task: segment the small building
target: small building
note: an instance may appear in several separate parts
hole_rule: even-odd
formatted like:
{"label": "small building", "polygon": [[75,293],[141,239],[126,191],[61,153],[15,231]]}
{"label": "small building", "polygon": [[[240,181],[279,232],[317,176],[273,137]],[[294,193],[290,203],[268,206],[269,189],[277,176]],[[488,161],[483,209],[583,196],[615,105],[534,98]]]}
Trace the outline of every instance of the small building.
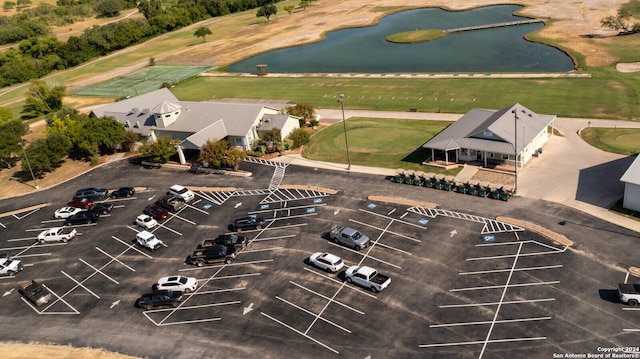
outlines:
{"label": "small building", "polygon": [[195,102],[179,101],[166,87],[158,90],[101,107],[92,111],[91,115],[97,117],[110,116],[122,123],[126,128],[138,134],[144,139],[152,141],[162,136],[168,136],[181,142],[176,146],[181,162],[185,162],[183,150],[200,150],[208,140],[227,139],[231,145],[247,150],[253,149],[260,136],[260,132],[278,127],[281,131],[282,139],[286,138],[294,129],[299,128],[299,118],[285,114],[283,110],[285,106],[276,104],[239,103],[216,101]]}
{"label": "small building", "polygon": [[549,137],[549,128],[553,126],[556,115],[537,114],[518,103],[501,110],[473,109],[424,144],[423,148],[431,149],[431,155],[425,162],[443,161],[447,163],[456,163],[475,162],[480,163],[485,167],[500,165],[514,166],[522,167],[531,157],[539,154]]}
{"label": "small building", "polygon": [[640,156],[637,157],[619,180],[624,183],[624,189],[623,206],[624,208],[640,212]]}

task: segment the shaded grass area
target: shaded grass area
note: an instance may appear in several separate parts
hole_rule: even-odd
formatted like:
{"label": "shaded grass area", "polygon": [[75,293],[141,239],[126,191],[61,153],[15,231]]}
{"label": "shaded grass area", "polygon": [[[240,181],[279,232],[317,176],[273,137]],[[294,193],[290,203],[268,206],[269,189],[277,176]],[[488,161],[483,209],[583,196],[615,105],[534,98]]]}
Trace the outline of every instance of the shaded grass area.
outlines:
{"label": "shaded grass area", "polygon": [[[422,170],[427,169],[419,164],[430,156],[430,151],[425,151],[421,146],[428,140],[448,126],[451,122],[436,121],[359,118],[352,118],[347,120],[347,134],[351,164],[377,167]],[[311,144],[304,148],[302,155],[306,158],[314,160],[339,163],[347,163],[346,145],[342,123],[338,123],[322,129],[311,136]],[[436,172],[436,169],[429,168],[429,172]],[[458,172],[452,169],[451,173]]]}
{"label": "shaded grass area", "polygon": [[634,128],[605,128],[589,127],[582,130],[580,134],[585,141],[591,145],[604,151],[625,155],[632,155],[640,153],[640,129]]}
{"label": "shaded grass area", "polygon": [[350,78],[349,73],[337,78],[239,77],[200,77],[187,80],[171,90],[181,100],[200,101],[229,98],[279,99],[313,104],[315,108],[339,108],[336,101],[340,93],[345,93],[345,108],[353,109],[404,111],[414,108],[422,112],[466,113],[472,108],[500,109],[518,102],[539,113],[570,117],[620,119],[638,118],[640,113],[635,91],[622,80],[601,78],[574,78],[518,79],[492,78],[486,75],[481,78],[461,78],[444,79],[416,78],[408,79],[396,78],[390,75],[385,78]]}

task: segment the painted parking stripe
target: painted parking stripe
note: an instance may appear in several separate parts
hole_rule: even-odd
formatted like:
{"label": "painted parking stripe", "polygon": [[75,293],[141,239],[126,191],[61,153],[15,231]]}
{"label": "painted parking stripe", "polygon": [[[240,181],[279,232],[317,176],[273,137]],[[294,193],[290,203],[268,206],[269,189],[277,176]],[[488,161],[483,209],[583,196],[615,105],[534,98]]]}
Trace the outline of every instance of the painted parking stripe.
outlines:
{"label": "painted parking stripe", "polygon": [[302,285],[292,281],[288,282],[300,288],[318,296],[327,300],[329,300],[341,306],[357,313],[360,314],[364,315],[365,313],[350,306],[341,302],[333,300],[329,297],[317,292],[305,287]]}
{"label": "painted parking stripe", "polygon": [[86,265],[91,268],[97,273],[101,274],[106,278],[110,280],[116,284],[118,284],[120,283],[116,280],[107,275],[108,274],[103,273],[101,269],[102,269],[107,266],[104,266],[100,269],[97,268],[87,262],[81,258],[79,258],[79,262],[80,261]]}
{"label": "painted parking stripe", "polygon": [[384,215],[367,210],[363,209],[358,210],[376,216],[385,218],[393,221],[411,226],[422,229],[425,229],[426,227],[421,225],[406,221],[399,219],[394,218]]}
{"label": "painted parking stripe", "polygon": [[[237,287],[239,288],[220,289],[216,290],[204,291],[199,291],[191,293],[185,293],[185,295],[193,296],[198,295],[221,293],[237,291],[244,290],[247,288],[245,287]],[[198,279],[199,282],[206,279]],[[208,278],[205,280],[207,281],[210,279]]]}
{"label": "painted parking stripe", "polygon": [[329,346],[310,336],[306,334],[305,334],[298,330],[275,318],[263,312],[261,312],[261,316],[262,315],[283,326],[308,339],[333,352],[336,354],[339,354],[339,351],[336,350]]}
{"label": "painted parking stripe", "polygon": [[[307,309],[297,305],[278,296],[275,298],[287,304],[308,314],[315,316],[319,315],[318,314],[314,313]],[[337,324],[325,318],[321,317],[319,317],[319,319],[340,329],[348,333],[352,333],[352,331]],[[308,330],[304,333],[307,334]]]}
{"label": "painted parking stripe", "polygon": [[515,241],[503,242],[485,243],[481,243],[474,245],[477,247],[489,247],[494,246],[513,245],[517,245],[521,243],[526,244],[534,244],[551,249],[555,251],[561,252],[565,252],[568,248],[566,246],[561,249],[535,240],[527,240],[523,241]]}
{"label": "painted parking stripe", "polygon": [[[260,252],[269,251],[279,250],[283,248],[284,247],[270,247],[272,248],[256,249],[250,249],[250,250],[245,248],[242,252],[243,253],[256,253]],[[263,260],[265,261],[247,262],[241,262],[244,263],[257,263],[267,261],[274,261],[272,260]]]}
{"label": "painted parking stripe", "polygon": [[196,223],[183,217],[178,215],[179,214],[172,214],[174,215],[170,218],[177,218],[188,223],[193,224],[191,225],[196,225]]}
{"label": "painted parking stripe", "polygon": [[[49,292],[57,298],[55,301],[49,303],[39,314],[79,314],[81,313],[63,299],[64,296],[70,292],[65,293],[61,296],[60,296],[56,293],[49,287],[44,284],[41,285],[46,288]],[[59,301],[60,301],[67,305],[73,312],[46,312],[48,309],[58,302]]]}
{"label": "painted parking stripe", "polygon": [[223,276],[217,276],[210,279],[211,281],[214,280],[234,279],[239,278],[249,277],[258,276],[262,274],[260,273],[248,273],[246,274],[233,275]]}
{"label": "painted parking stripe", "polygon": [[313,204],[305,205],[289,207],[278,208],[274,208],[262,210],[252,211],[248,212],[248,214],[255,214],[268,213],[276,211],[289,211],[299,209],[303,209],[313,207],[327,206],[327,203],[315,203]]}
{"label": "painted parking stripe", "polygon": [[271,240],[284,239],[298,236],[296,235],[290,234],[292,235],[288,235],[278,236],[272,237],[258,238],[251,240],[251,243],[256,242],[266,241]]}
{"label": "painted parking stripe", "polygon": [[445,343],[433,344],[419,345],[419,348],[446,347],[452,346],[469,345],[482,344],[486,342],[489,343],[495,343],[516,342],[527,341],[542,340],[546,340],[548,337],[528,337],[524,338],[515,338],[495,339],[487,341],[481,340],[483,341],[454,342],[456,343]]}
{"label": "painted parking stripe", "polygon": [[[332,242],[329,242],[329,244],[338,248],[342,248],[343,249],[360,255],[364,258],[369,258],[379,262],[393,267],[397,269],[402,269],[402,267],[395,264],[391,263],[370,255],[361,253],[361,251],[357,251]],[[373,248],[373,243],[370,247],[368,248]]]}
{"label": "painted parking stripe", "polygon": [[66,220],[62,218],[60,219],[43,220],[42,219],[41,224],[51,223],[62,222],[63,222]]}
{"label": "painted parking stripe", "polygon": [[224,302],[189,306],[182,306],[174,308],[163,308],[157,309],[145,310],[144,313],[154,313],[169,312],[173,312],[183,310],[188,310],[192,309],[205,308],[221,306],[232,305],[241,303],[241,301],[237,300],[236,301]]}
{"label": "painted parking stripe", "polygon": [[[501,302],[485,302],[483,303],[462,304],[448,305],[442,305],[438,308],[458,308],[469,307],[488,306],[497,305]],[[523,300],[509,301],[503,301],[502,303],[503,305],[507,304],[513,304],[532,303],[539,302],[554,301],[556,298],[546,298],[542,299]]]}
{"label": "painted parking stripe", "polygon": [[132,249],[145,256],[148,258],[153,258],[153,257],[135,247],[135,244],[127,243],[118,238],[114,236],[112,236],[112,238],[127,246],[129,248],[127,249]]}
{"label": "painted parking stripe", "polygon": [[[10,257],[15,258],[24,258],[35,257],[46,256],[50,256],[53,254],[50,252],[47,253],[33,254],[15,255]],[[25,266],[31,266],[26,264],[25,264]]]}
{"label": "painted parking stripe", "polygon": [[510,319],[491,321],[485,321],[467,322],[451,323],[431,325],[429,326],[433,328],[448,327],[462,326],[473,325],[482,325],[494,323],[510,323],[525,322],[534,321],[549,320],[553,317],[535,317],[533,318]]}
{"label": "painted parking stripe", "polygon": [[269,259],[265,260],[261,260],[246,262],[235,262],[231,264],[222,264],[205,266],[201,267],[185,268],[179,269],[178,272],[183,272],[200,270],[216,268],[221,268],[219,269],[229,266],[238,266],[248,264],[255,264],[268,262],[272,262],[274,260],[272,259]]}
{"label": "painted parking stripe", "polygon": [[[186,207],[190,208],[205,214],[208,215],[209,215],[209,212],[208,212],[196,207],[189,204],[186,204]],[[193,203],[195,204],[198,202]]]}
{"label": "painted parking stripe", "polygon": [[18,250],[25,250],[30,249],[37,246],[39,248],[43,247],[58,246],[67,245],[67,243],[62,242],[59,242],[55,243],[46,243],[42,244],[34,243],[32,245],[26,246],[14,247],[10,247],[0,248],[1,251]]}
{"label": "painted parking stripe", "polygon": [[[406,255],[412,255],[412,253],[396,248],[379,242],[378,243],[377,241],[376,246],[378,246],[392,250],[402,253]],[[389,233],[388,231],[387,233]]]}
{"label": "painted parking stripe", "polygon": [[[422,242],[422,241],[412,237],[399,233],[387,230],[383,230],[383,228],[369,224],[367,223],[352,219],[348,220],[352,222],[363,226],[383,231],[386,233],[389,233],[399,237],[407,239],[418,243]],[[391,218],[391,223],[398,222],[402,222],[392,219]]]}
{"label": "painted parking stripe", "polygon": [[[523,271],[537,270],[548,269],[562,268],[564,266],[562,265],[551,265],[547,266],[529,267],[521,268],[517,268],[513,270],[514,272]],[[462,272],[458,274],[460,275],[471,275],[482,274],[495,273],[508,272],[511,270],[509,269],[498,269],[494,270],[479,271],[469,272]]]}
{"label": "painted parking stripe", "polygon": [[162,223],[158,223],[158,224],[151,232],[153,233],[159,229],[160,228],[162,228],[169,231],[174,233],[175,234],[182,236],[183,235],[179,232],[167,226],[166,226]]}
{"label": "painted parking stripe", "polygon": [[79,282],[65,272],[63,271],[60,272],[71,280],[76,283],[77,286],[81,287],[98,299],[100,299],[100,297],[92,291],[85,286],[80,282]]}
{"label": "painted parking stripe", "polygon": [[122,265],[128,269],[134,272],[135,272],[135,269],[127,265],[121,261],[116,257],[114,257],[109,254],[103,250],[98,247],[95,247],[96,249],[108,257],[112,259],[112,261],[115,261]]}
{"label": "painted parking stripe", "polygon": [[627,311],[640,311],[640,308],[629,308],[623,307],[622,310]]}
{"label": "painted parking stripe", "polygon": [[154,322],[154,321],[149,318],[152,322],[158,326],[166,326],[175,325],[188,324],[199,323],[216,321],[220,321],[223,320],[219,317],[214,318],[200,319],[186,321],[172,322],[159,324]]}
{"label": "painted parking stripe", "polygon": [[[546,282],[537,282],[527,283],[513,284],[509,284],[506,286],[507,288],[532,286],[545,285],[557,284],[561,281],[548,281]],[[457,292],[477,290],[492,289],[504,288],[506,285],[496,285],[494,286],[489,286],[475,287],[465,288],[451,289],[450,292]]]}
{"label": "painted parking stripe", "polygon": [[553,251],[548,251],[544,252],[540,252],[519,254],[514,254],[495,256],[479,257],[469,258],[465,259],[468,261],[491,260],[497,259],[512,258],[520,257],[537,256],[549,254],[560,254],[563,252]]}
{"label": "painted parking stripe", "polygon": [[[13,214],[13,218],[14,217],[19,220],[24,218],[38,211],[41,207],[28,212],[25,214],[21,216],[17,216],[16,214]],[[22,213],[24,213],[23,211]]]}

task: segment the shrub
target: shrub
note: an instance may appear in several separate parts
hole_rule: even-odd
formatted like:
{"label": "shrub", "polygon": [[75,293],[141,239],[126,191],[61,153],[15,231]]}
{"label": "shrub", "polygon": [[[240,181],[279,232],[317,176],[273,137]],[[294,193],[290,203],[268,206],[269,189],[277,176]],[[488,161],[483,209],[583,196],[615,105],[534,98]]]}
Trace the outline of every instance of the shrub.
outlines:
{"label": "shrub", "polygon": [[298,148],[307,144],[310,142],[310,136],[308,132],[304,129],[302,128],[298,128],[293,131],[292,131],[288,137],[292,142],[292,148]]}

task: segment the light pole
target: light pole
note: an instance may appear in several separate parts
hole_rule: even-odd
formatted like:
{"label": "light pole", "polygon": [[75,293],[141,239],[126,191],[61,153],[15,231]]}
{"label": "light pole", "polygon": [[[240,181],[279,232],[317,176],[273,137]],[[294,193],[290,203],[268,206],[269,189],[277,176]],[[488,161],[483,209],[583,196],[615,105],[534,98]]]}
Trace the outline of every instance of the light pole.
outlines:
{"label": "light pole", "polygon": [[32,177],[34,181],[35,185],[35,189],[39,189],[39,186],[37,181],[35,177],[31,167],[22,141],[17,144],[22,148],[22,149],[24,157],[26,161]]}
{"label": "light pole", "polygon": [[344,132],[345,140],[346,151],[347,153],[348,166],[347,170],[350,170],[351,165],[350,161],[350,157],[348,143],[347,133],[346,122],[344,112],[344,103],[343,105],[344,94],[340,94],[340,99],[337,101],[341,103],[342,115]]}
{"label": "light pole", "polygon": [[515,178],[514,193],[518,192],[517,191],[518,177],[518,160],[517,139],[517,121],[519,118],[515,106],[512,112],[514,115],[514,152],[515,174]]}

